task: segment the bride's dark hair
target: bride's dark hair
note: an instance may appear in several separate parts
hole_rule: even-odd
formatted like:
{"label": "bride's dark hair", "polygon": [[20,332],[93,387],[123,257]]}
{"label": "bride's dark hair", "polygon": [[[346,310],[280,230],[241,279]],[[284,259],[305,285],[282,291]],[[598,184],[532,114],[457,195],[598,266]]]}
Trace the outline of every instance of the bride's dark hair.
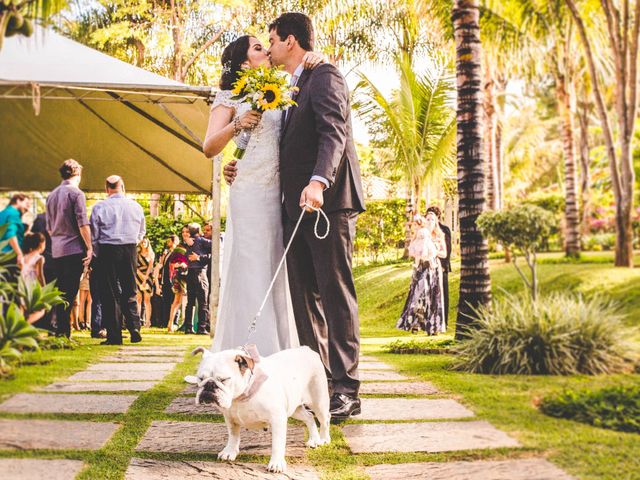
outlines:
{"label": "bride's dark hair", "polygon": [[241,64],[247,60],[251,36],[245,35],[238,38],[227,45],[222,53],[221,62],[223,68],[219,86],[220,90],[231,90],[238,77],[238,72],[242,69]]}

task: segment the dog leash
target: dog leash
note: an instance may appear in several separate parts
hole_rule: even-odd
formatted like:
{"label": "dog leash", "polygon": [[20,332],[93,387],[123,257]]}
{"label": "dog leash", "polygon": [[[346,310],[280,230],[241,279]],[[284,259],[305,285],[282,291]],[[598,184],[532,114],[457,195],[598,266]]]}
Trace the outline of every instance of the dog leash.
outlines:
{"label": "dog leash", "polygon": [[[258,320],[261,315],[263,310],[275,284],[275,282],[284,264],[288,252],[291,246],[306,211],[303,207],[302,210],[280,261],[263,300],[257,313],[248,328],[248,335],[245,344],[246,345],[253,334],[256,330],[256,325]],[[313,207],[305,203],[305,207],[309,208],[315,211],[317,215],[314,227],[314,234],[318,240],[322,240],[328,237],[330,230],[330,223],[328,217],[322,209]],[[325,219],[327,226],[325,233],[321,236],[318,232],[318,227],[321,216]]]}

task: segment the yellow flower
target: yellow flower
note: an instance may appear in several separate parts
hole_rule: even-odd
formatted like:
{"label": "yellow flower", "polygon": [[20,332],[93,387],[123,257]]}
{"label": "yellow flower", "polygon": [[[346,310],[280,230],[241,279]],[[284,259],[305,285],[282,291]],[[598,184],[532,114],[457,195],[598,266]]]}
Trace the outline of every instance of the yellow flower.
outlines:
{"label": "yellow flower", "polygon": [[263,86],[261,90],[263,93],[262,106],[261,104],[263,110],[272,110],[278,108],[282,98],[282,92],[278,85],[271,83]]}
{"label": "yellow flower", "polygon": [[236,95],[240,94],[244,89],[247,83],[247,78],[246,76],[242,76],[234,83],[234,87],[232,91],[233,94]]}

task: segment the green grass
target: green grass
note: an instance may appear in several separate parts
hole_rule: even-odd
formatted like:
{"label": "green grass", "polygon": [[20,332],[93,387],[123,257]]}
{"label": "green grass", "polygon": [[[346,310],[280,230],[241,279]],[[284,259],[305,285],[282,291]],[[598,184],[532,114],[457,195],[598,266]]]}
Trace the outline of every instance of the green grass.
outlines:
{"label": "green grass", "polygon": [[[395,329],[395,324],[404,303],[410,277],[410,264],[406,263],[357,268],[355,274],[360,306],[363,351],[396,366],[402,373],[434,383],[443,393],[437,397],[456,398],[473,410],[478,418],[487,420],[520,441],[523,447],[514,449],[480,450],[434,454],[423,453],[354,455],[350,453],[339,427],[332,426],[332,445],[307,452],[307,460],[320,470],[323,480],[364,480],[363,466],[387,463],[519,458],[544,455],[579,479],[640,479],[640,438],[637,434],[618,432],[542,415],[535,406],[542,397],[569,389],[582,389],[621,385],[640,385],[640,375],[551,377],[493,376],[468,374],[449,370],[452,360],[451,355],[401,355],[386,353],[383,346],[394,340],[425,340],[426,336],[409,334]],[[184,387],[183,375],[194,372],[198,359],[187,354],[195,345],[209,345],[208,338],[176,334],[168,335],[158,329],[145,334],[143,345],[185,345],[185,361],[153,389],[142,393],[126,414],[112,416],[100,415],[65,416],[55,415],[29,415],[38,418],[71,418],[118,422],[122,426],[103,448],[95,452],[78,451],[0,451],[0,457],[59,458],[79,459],[88,464],[79,479],[122,479],[131,458],[137,457],[180,461],[215,461],[215,454],[172,454],[135,452],[135,448],[153,420],[221,421],[207,416],[166,415],[163,411]],[[565,262],[557,255],[543,256],[540,268],[543,291],[567,289],[589,295],[598,292],[610,295],[621,303],[629,325],[638,325],[640,321],[640,270],[614,269],[603,261],[611,257],[607,253],[585,258],[581,263]],[[99,341],[78,334],[80,345],[74,350],[58,350],[26,354],[25,360],[32,364],[16,369],[14,377],[0,381],[0,400],[14,393],[32,391],[53,381],[60,381],[115,351],[117,347],[98,346]],[[500,287],[515,292],[523,288],[512,266],[494,259],[491,263],[494,294],[500,294]],[[451,276],[451,325],[448,333],[435,339],[451,339],[455,323],[458,275],[456,270]],[[239,460],[266,463],[268,458],[244,455]],[[0,414],[0,418],[15,418],[19,415]]]}

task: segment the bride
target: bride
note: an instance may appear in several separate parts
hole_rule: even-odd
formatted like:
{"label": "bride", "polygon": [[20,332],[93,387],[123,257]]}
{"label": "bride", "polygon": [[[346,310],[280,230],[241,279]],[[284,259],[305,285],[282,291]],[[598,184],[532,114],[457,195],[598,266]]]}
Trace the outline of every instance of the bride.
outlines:
{"label": "bride", "polygon": [[[244,129],[253,129],[244,157],[237,163],[237,175],[230,189],[224,246],[220,301],[212,350],[217,351],[239,347],[247,342],[248,328],[258,310],[284,251],[282,219],[282,199],[279,176],[279,142],[282,111],[267,111],[263,114],[251,110],[248,104],[233,100],[232,88],[241,70],[271,64],[267,51],[254,36],[242,36],[228,45],[222,55],[223,72],[220,81],[220,89],[213,103],[203,150],[209,158],[220,153],[226,145]],[[256,344],[261,355],[266,356],[299,344],[292,310],[286,272],[284,268],[279,274],[270,297],[266,303],[250,341]],[[323,61],[317,54],[309,53],[304,60],[305,68],[313,68]]]}

